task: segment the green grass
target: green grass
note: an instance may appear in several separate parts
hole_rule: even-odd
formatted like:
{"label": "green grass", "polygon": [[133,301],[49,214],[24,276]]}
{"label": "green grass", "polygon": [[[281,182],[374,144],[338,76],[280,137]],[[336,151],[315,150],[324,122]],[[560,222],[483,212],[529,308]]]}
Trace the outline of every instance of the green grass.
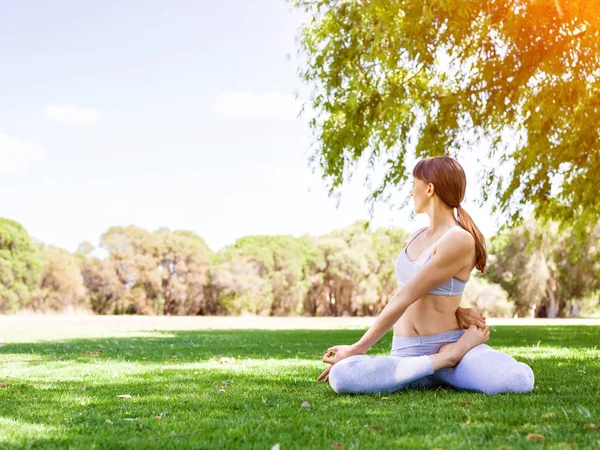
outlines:
{"label": "green grass", "polygon": [[[341,448],[348,449],[427,448],[598,448],[600,433],[588,424],[600,424],[600,352],[596,346],[600,336],[598,327],[574,326],[524,327],[493,326],[489,344],[532,366],[537,380],[532,394],[503,394],[494,396],[448,389],[403,391],[379,395],[337,395],[328,385],[314,381],[325,366],[320,360],[325,349],[335,344],[351,343],[362,335],[362,330],[310,331],[221,330],[211,331],[145,332],[106,338],[78,338],[49,341],[30,340],[25,332],[0,349],[0,381],[10,384],[0,389],[0,447],[7,448],[243,448],[271,449],[278,442],[281,448]],[[369,354],[387,354],[392,341],[389,332]],[[526,440],[530,432],[544,435],[544,442]],[[131,399],[117,398],[119,394],[131,394]],[[233,362],[218,362],[222,358],[235,358]]]}

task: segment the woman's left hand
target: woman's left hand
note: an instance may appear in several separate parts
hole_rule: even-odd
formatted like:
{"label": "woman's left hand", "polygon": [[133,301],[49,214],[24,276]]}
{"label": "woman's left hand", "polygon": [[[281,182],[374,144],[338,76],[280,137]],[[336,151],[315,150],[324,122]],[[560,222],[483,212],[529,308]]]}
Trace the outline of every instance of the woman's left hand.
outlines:
{"label": "woman's left hand", "polygon": [[472,325],[475,325],[479,328],[485,328],[486,324],[486,317],[481,315],[473,308],[463,308],[459,306],[457,309],[455,314],[460,328],[467,329]]}
{"label": "woman's left hand", "polygon": [[329,372],[332,366],[342,360],[351,356],[365,353],[361,351],[356,347],[352,345],[337,345],[329,348],[324,356],[322,361],[331,365],[322,372],[316,380],[319,381],[328,382],[329,376]]}

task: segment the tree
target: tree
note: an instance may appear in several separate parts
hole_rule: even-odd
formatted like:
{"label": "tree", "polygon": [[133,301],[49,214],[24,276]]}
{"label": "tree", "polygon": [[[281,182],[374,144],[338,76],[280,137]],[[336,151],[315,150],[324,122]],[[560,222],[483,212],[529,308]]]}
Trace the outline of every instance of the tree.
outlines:
{"label": "tree", "polygon": [[[495,200],[491,210],[508,214],[507,228],[522,222],[524,205],[533,205],[537,218],[559,220],[561,230],[574,225],[578,241],[584,242],[588,224],[597,222],[600,215],[600,150],[599,145],[600,99],[600,0],[565,2],[561,0],[493,0],[461,2],[434,0],[419,2],[400,0],[347,1],[339,0],[290,0],[296,6],[306,11],[312,18],[298,34],[303,60],[299,73],[312,89],[309,105],[314,112],[310,122],[316,137],[316,149],[310,161],[323,172],[333,194],[351,176],[358,161],[367,161],[371,167],[381,164],[386,175],[368,197],[371,202],[390,199],[390,191],[407,180],[406,155],[410,149],[419,157],[449,154],[458,158],[459,149],[483,145],[493,165],[482,170],[481,205],[490,198]],[[559,192],[551,192],[554,180],[561,186]],[[510,168],[509,180],[501,173]]]}
{"label": "tree", "polygon": [[87,290],[90,306],[95,313],[102,314],[113,314],[122,312],[123,299],[125,295],[125,288],[118,277],[117,270],[117,263],[111,259],[105,260],[90,256],[85,258],[82,262],[82,276]]}
{"label": "tree", "polygon": [[116,300],[115,313],[156,314],[162,312],[164,299],[160,295],[162,279],[162,275],[159,269],[159,244],[155,235],[143,229],[132,226],[126,227],[112,227],[101,236],[100,246],[108,252],[110,261],[114,262],[114,268],[122,287],[122,293]]}
{"label": "tree", "polygon": [[[109,252],[109,260],[114,263],[114,268],[123,288],[121,294],[116,300],[124,304],[117,307],[117,311],[144,314],[196,314],[202,309],[203,295],[203,287],[207,280],[207,272],[211,262],[212,253],[202,238],[189,231],[171,231],[166,228],[162,228],[153,233],[133,226],[127,227],[112,227],[101,237],[101,246]],[[105,276],[101,279],[108,281]]]}
{"label": "tree", "polygon": [[78,260],[76,256],[61,248],[42,244],[38,245],[43,265],[40,281],[29,299],[23,306],[38,311],[64,311],[68,309],[87,308],[86,291]]}
{"label": "tree", "polygon": [[15,311],[29,301],[31,292],[35,289],[40,277],[42,266],[39,253],[27,232],[19,223],[8,219],[0,218],[0,313],[7,313]]}
{"label": "tree", "polygon": [[223,307],[237,313],[245,311],[273,315],[296,315],[302,313],[304,302],[311,284],[309,277],[310,266],[319,258],[319,250],[307,237],[295,238],[291,236],[248,236],[237,240],[234,245],[222,249],[217,256],[211,275],[210,290],[214,293],[218,292],[219,301]]}
{"label": "tree", "polygon": [[204,286],[207,281],[207,273],[211,263],[212,253],[203,239],[190,231],[171,231],[166,228],[162,228],[153,234],[157,237],[157,249],[159,270],[161,274],[160,294],[164,300],[163,314],[167,315],[178,314],[198,314],[202,309],[204,301]]}
{"label": "tree", "polygon": [[[358,221],[352,225],[320,237],[316,242],[324,255],[326,263],[323,273],[323,283],[325,287],[326,299],[324,314],[337,316],[346,315],[357,315],[358,311],[363,309],[363,305],[374,304],[378,299],[378,279],[376,271],[380,265],[375,252],[373,242],[369,233],[365,228],[365,221]],[[393,261],[388,261],[388,264],[393,265]]]}
{"label": "tree", "polygon": [[491,264],[487,279],[502,286],[508,293],[511,300],[515,302],[516,312],[520,315],[531,315],[539,317],[577,316],[583,299],[600,288],[600,253],[597,248],[600,238],[600,227],[596,225],[582,245],[575,239],[573,231],[559,231],[558,223],[543,224],[534,220],[527,220],[520,226],[492,238],[489,247]]}

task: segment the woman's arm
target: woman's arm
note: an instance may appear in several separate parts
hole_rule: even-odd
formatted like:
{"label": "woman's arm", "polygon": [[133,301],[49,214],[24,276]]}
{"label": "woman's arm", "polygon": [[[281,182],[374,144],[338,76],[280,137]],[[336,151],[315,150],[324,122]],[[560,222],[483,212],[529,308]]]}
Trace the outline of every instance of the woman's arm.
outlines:
{"label": "woman's arm", "polygon": [[398,294],[394,295],[382,310],[373,324],[365,333],[360,340],[352,346],[361,353],[365,353],[386,333],[391,329],[412,302],[408,300],[406,296],[402,296],[402,289]]}

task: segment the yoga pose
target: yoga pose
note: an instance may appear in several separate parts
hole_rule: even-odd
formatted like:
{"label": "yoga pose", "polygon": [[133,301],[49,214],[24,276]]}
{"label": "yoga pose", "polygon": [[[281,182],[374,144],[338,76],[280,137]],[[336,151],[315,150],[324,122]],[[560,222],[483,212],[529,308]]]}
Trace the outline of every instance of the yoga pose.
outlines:
{"label": "yoga pose", "polygon": [[[414,185],[411,191],[417,213],[427,213],[431,225],[416,231],[395,262],[398,290],[381,312],[373,324],[357,342],[351,345],[337,345],[329,348],[322,361],[330,365],[316,380],[328,382],[336,393],[367,393],[390,392],[413,387],[434,387],[443,385],[490,394],[530,392],[534,384],[534,374],[530,367],[509,355],[493,349],[484,343],[489,339],[489,329],[476,311],[459,307],[463,290],[474,267],[484,273],[487,259],[484,237],[460,204],[465,195],[466,177],[461,165],[453,158],[443,156],[424,159],[418,162],[413,170]],[[392,326],[394,330],[391,356],[367,356],[367,352]],[[453,209],[457,209],[458,223]]]}

